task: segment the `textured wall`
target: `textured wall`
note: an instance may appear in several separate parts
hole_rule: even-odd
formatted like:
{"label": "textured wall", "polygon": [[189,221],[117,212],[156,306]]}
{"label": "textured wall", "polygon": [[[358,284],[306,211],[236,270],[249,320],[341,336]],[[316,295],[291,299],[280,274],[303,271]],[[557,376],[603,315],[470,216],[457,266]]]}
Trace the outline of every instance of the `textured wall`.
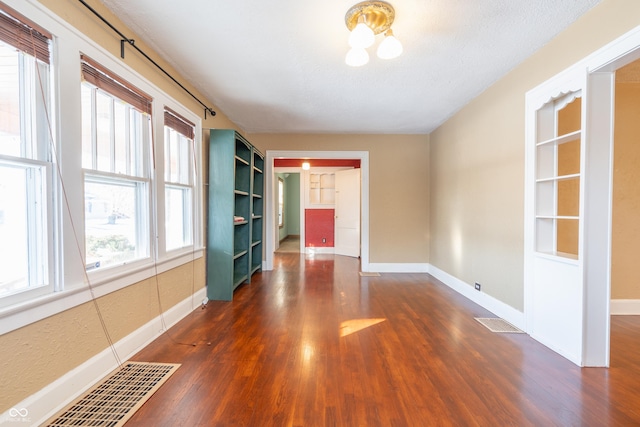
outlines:
{"label": "textured wall", "polygon": [[[192,262],[100,298],[95,303],[89,302],[6,334],[0,336],[0,400],[2,412],[39,390],[108,347],[107,332],[114,343],[160,315],[160,305],[165,311],[204,286],[204,257]],[[101,324],[98,309],[104,319],[106,333]]]}
{"label": "textured wall", "polygon": [[640,24],[640,3],[636,0],[604,0],[558,36],[476,98],[431,134],[431,243],[430,258],[431,264],[468,283],[480,282],[484,292],[519,310],[524,308],[523,262],[524,250],[524,141],[525,93]]}

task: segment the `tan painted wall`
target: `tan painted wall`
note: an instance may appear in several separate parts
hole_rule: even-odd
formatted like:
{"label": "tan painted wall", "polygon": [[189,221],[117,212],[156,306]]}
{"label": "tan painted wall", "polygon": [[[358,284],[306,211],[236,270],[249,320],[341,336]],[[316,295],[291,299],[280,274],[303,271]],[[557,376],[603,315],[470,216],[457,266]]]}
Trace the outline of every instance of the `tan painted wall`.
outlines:
{"label": "tan painted wall", "polygon": [[425,135],[343,135],[253,134],[248,136],[249,140],[265,154],[267,150],[346,151],[368,151],[370,164],[370,263],[429,263],[429,137]]}
{"label": "tan painted wall", "polygon": [[636,0],[605,0],[582,17],[562,33],[483,93],[431,134],[431,240],[430,263],[468,283],[481,282],[483,291],[518,310],[523,310],[524,302],[523,270],[524,242],[523,220],[524,186],[524,113],[526,92],[640,24],[640,3]]}
{"label": "tan painted wall", "polygon": [[[0,414],[71,370],[107,348],[108,344],[93,303],[88,303],[0,336]],[[159,315],[156,280],[152,278],[99,299],[98,304],[105,320],[106,327],[114,342],[126,336]],[[120,52],[120,39],[76,0],[41,0],[43,4],[118,57]],[[203,258],[157,276],[163,310],[167,310],[205,286],[205,262]],[[132,49],[127,49],[125,62],[178,101],[202,117],[203,109],[200,105]],[[216,108],[157,56],[130,30],[95,0],[89,0],[89,4],[130,37],[135,39],[138,46],[151,56],[209,106]],[[216,127],[227,128],[236,126],[217,110],[218,115],[203,122],[202,128]],[[204,131],[203,144],[203,161],[208,139],[208,131]]]}
{"label": "tan painted wall", "polygon": [[613,208],[612,242],[611,289],[612,299],[640,299],[640,279],[638,279],[638,254],[640,254],[640,168],[640,83],[616,83],[616,91],[614,143]]}

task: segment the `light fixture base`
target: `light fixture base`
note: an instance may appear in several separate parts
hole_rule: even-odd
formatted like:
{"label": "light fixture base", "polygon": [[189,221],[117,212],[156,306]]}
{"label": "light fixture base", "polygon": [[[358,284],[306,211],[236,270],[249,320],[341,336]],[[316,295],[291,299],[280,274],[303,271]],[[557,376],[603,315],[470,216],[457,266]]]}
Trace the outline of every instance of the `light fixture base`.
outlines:
{"label": "light fixture base", "polygon": [[345,23],[350,32],[352,31],[358,23],[358,18],[362,15],[364,15],[366,19],[366,23],[373,31],[376,35],[387,31],[391,26],[395,17],[395,9],[388,3],[380,1],[365,1],[352,6],[345,15]]}

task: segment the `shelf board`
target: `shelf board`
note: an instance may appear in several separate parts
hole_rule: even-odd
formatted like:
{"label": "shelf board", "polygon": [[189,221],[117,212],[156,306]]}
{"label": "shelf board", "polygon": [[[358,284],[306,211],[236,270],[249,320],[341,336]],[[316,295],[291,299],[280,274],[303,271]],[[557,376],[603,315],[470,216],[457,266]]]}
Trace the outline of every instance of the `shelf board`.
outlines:
{"label": "shelf board", "polygon": [[582,174],[578,173],[576,174],[562,175],[560,176],[548,178],[537,179],[535,183],[540,183],[557,181],[561,181],[573,179],[580,178],[581,175]]}
{"label": "shelf board", "polygon": [[243,225],[248,224],[248,221],[246,220],[242,221],[234,221],[234,224],[235,226],[239,225]]}
{"label": "shelf board", "polygon": [[237,161],[246,165],[249,166],[249,162],[242,158],[236,155],[235,157],[236,161]]}
{"label": "shelf board", "polygon": [[579,256],[574,254],[570,254],[561,252],[546,252],[536,251],[535,254],[539,257],[561,262],[570,264],[577,265],[579,261]]}
{"label": "shelf board", "polygon": [[260,244],[261,242],[262,244],[262,240],[260,240],[252,242],[252,245],[250,246],[254,247]]}
{"label": "shelf board", "polygon": [[239,258],[244,255],[248,253],[248,251],[246,250],[245,250],[235,253],[233,258],[234,260]]}
{"label": "shelf board", "polygon": [[260,264],[253,266],[253,267],[251,271],[251,274],[255,273],[257,271],[261,268],[261,265]]}
{"label": "shelf board", "polygon": [[243,274],[239,275],[234,275],[234,282],[233,287],[234,289],[238,287],[238,286],[246,281],[248,277],[248,274]]}
{"label": "shelf board", "polygon": [[543,215],[538,215],[534,218],[539,219],[549,219],[553,220],[557,219],[564,220],[578,220],[581,218],[578,216],[563,216]]}
{"label": "shelf board", "polygon": [[582,131],[578,130],[564,135],[559,136],[543,141],[537,143],[536,146],[541,146],[551,144],[556,144],[558,145],[576,140],[580,138]]}
{"label": "shelf board", "polygon": [[249,194],[248,192],[240,190],[234,190],[234,194],[244,196],[248,196]]}

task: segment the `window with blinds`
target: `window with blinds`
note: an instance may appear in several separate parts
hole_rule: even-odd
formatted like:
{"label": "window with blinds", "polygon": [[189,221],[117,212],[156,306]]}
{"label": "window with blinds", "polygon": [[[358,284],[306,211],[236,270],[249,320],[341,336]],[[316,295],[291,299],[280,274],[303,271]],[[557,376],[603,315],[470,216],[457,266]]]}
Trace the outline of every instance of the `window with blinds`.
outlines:
{"label": "window with blinds", "polygon": [[49,90],[51,86],[50,57],[51,35],[0,2],[0,307],[53,291],[53,214],[56,201],[51,189],[54,181],[51,133],[47,119],[51,104]]}
{"label": "window with blinds", "polygon": [[165,198],[165,224],[166,238],[165,247],[167,251],[178,249],[193,244],[193,228],[194,213],[192,208],[193,203],[195,180],[195,163],[193,145],[193,141],[195,133],[195,125],[169,108],[165,108],[164,114],[165,136],[164,156]]}
{"label": "window with blinds", "polygon": [[150,216],[151,210],[150,189],[151,113],[152,99],[142,91],[84,55],[81,57],[82,77],[81,89],[82,105],[82,164],[84,169],[85,229],[86,270],[113,268],[150,257]]}

